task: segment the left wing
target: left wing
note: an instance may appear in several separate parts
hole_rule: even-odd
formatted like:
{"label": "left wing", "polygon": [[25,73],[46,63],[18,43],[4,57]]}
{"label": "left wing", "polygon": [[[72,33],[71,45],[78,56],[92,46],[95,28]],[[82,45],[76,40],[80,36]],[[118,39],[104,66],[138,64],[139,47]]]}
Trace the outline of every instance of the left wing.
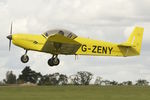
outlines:
{"label": "left wing", "polygon": [[75,53],[79,48],[81,44],[73,39],[71,39],[60,34],[53,34],[55,35],[50,35],[47,39],[47,40],[42,49],[42,51],[44,51],[48,53],[57,54],[67,54],[67,55],[71,54],[75,54]]}

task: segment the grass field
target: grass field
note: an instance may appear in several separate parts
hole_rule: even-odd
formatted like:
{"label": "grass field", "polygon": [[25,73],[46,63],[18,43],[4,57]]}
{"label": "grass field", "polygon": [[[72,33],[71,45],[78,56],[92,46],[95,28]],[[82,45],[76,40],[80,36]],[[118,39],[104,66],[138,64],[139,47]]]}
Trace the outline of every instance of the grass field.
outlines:
{"label": "grass field", "polygon": [[10,86],[6,86],[4,87],[0,87],[0,100],[150,100],[150,87],[134,86],[40,86],[24,87]]}

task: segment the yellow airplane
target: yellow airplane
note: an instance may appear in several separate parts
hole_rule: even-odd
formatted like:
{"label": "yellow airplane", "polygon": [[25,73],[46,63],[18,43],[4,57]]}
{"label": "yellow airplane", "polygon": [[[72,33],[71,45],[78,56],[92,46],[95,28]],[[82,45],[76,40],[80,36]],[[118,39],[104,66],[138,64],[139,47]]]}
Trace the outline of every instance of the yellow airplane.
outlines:
{"label": "yellow airplane", "polygon": [[21,61],[26,64],[29,60],[29,58],[26,52],[30,50],[42,52],[49,53],[53,55],[48,61],[48,65],[51,66],[55,66],[59,64],[60,62],[58,58],[59,53],[60,54],[67,55],[83,55],[102,56],[120,56],[124,57],[131,56],[135,56],[140,55],[142,40],[144,29],[145,28],[138,27],[137,26],[131,34],[127,41],[124,42],[119,44],[109,42],[105,42],[100,40],[95,40],[87,38],[80,37],[69,31],[65,30],[58,29],[56,30],[50,30],[42,34],[27,34],[21,33],[13,34],[12,36],[12,23],[11,26],[10,35],[6,37],[10,40],[9,45],[9,49],[10,51],[11,43],[11,39],[13,43],[13,44],[22,48],[26,50],[25,54],[21,57]]}

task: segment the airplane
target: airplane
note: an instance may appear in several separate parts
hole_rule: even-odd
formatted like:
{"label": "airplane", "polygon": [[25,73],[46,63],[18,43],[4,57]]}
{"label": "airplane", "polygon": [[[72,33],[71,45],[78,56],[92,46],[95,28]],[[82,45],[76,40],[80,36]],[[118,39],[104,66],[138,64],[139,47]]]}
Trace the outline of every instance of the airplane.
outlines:
{"label": "airplane", "polygon": [[140,55],[144,28],[140,27],[135,27],[135,28],[128,39],[125,42],[121,43],[116,43],[106,42],[101,40],[97,40],[81,37],[78,36],[72,32],[68,31],[69,30],[59,29],[49,30],[41,34],[36,34],[18,33],[12,34],[12,22],[11,24],[10,35],[6,36],[9,40],[9,50],[10,52],[11,44],[11,40],[13,44],[24,49],[25,50],[25,54],[21,56],[21,62],[23,63],[27,63],[29,60],[27,53],[30,50],[35,51],[48,53],[52,54],[52,56],[48,61],[48,65],[52,67],[52,66],[56,66],[59,65],[60,61],[58,57],[58,55],[82,55],[101,56],[111,56],[122,57],[135,56]]}

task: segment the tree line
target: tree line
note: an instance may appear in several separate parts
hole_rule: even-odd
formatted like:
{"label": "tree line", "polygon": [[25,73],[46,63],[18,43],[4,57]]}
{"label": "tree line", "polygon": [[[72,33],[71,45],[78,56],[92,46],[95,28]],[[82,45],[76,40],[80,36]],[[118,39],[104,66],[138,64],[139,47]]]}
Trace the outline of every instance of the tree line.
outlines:
{"label": "tree line", "polygon": [[[93,74],[90,72],[84,71],[80,71],[73,75],[68,76],[64,74],[58,73],[49,74],[43,75],[42,74],[31,69],[30,66],[26,66],[21,72],[17,79],[16,75],[11,71],[7,71],[6,76],[6,78],[1,81],[0,84],[1,85],[19,84],[28,84],[45,85],[89,85],[91,81],[93,78]],[[136,83],[132,84],[134,83],[131,81],[125,81],[120,83],[116,81],[104,80],[100,77],[98,76],[95,80],[94,85],[115,85],[119,86],[126,85],[136,85],[145,86],[149,85],[149,82],[147,80],[141,79],[137,80]]]}

